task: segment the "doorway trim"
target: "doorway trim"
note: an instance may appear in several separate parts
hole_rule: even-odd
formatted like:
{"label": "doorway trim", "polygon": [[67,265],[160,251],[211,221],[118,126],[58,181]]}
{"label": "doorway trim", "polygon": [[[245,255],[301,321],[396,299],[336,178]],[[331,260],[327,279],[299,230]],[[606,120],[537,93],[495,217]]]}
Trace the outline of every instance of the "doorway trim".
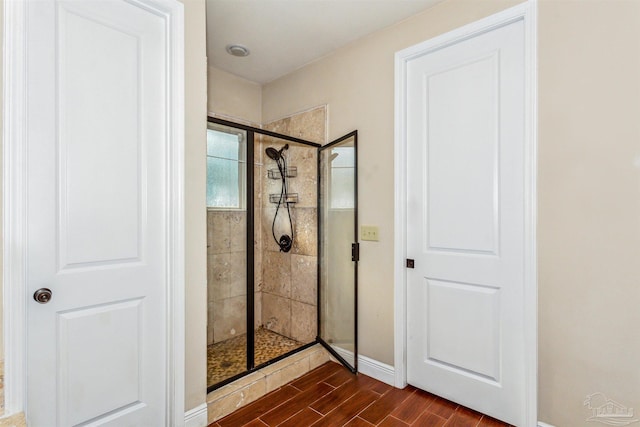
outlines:
{"label": "doorway trim", "polygon": [[3,249],[2,277],[3,295],[3,346],[5,358],[5,416],[25,411],[26,381],[26,302],[25,298],[26,260],[26,199],[25,195],[26,181],[26,76],[26,2],[4,2],[3,67],[3,166],[2,185],[3,205],[2,209],[3,221],[2,239]]}
{"label": "doorway trim", "polygon": [[[2,208],[3,220],[2,253],[3,316],[5,367],[5,416],[28,411],[26,404],[26,359],[27,355],[26,340],[27,289],[26,285],[27,223],[26,215],[27,165],[27,104],[28,100],[27,81],[27,11],[31,1],[5,1],[4,6],[3,61]],[[166,231],[168,244],[166,273],[167,279],[166,297],[167,327],[166,346],[166,420],[168,425],[183,425],[185,421],[184,401],[185,389],[184,356],[185,352],[185,238],[184,213],[184,6],[176,0],[130,0],[165,19],[168,36],[168,59],[165,70],[170,77],[165,85],[170,106],[167,110],[168,134],[167,163],[168,187],[165,210],[168,219]]]}
{"label": "doorway trim", "polygon": [[525,398],[524,417],[527,426],[534,427],[537,423],[537,248],[536,233],[537,211],[537,6],[537,0],[529,0],[521,4],[395,53],[395,104],[394,175],[395,182],[394,235],[394,344],[395,386],[402,388],[407,385],[407,316],[406,286],[407,282],[405,263],[407,255],[407,171],[406,126],[407,115],[406,106],[407,64],[411,60],[460,41],[476,36],[517,21],[524,22],[525,90],[525,143],[524,234],[524,297],[522,303],[524,333],[525,375]]}

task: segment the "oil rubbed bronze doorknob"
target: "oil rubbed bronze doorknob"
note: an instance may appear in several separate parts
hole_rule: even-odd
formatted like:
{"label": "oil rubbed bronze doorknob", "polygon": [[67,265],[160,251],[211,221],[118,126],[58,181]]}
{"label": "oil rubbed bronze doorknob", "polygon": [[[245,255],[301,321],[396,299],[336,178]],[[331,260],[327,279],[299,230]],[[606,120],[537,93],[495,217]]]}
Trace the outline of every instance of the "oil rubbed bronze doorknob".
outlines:
{"label": "oil rubbed bronze doorknob", "polygon": [[52,297],[52,292],[50,289],[46,288],[41,288],[37,290],[36,290],[33,296],[34,300],[39,303],[41,304],[45,304],[49,302]]}

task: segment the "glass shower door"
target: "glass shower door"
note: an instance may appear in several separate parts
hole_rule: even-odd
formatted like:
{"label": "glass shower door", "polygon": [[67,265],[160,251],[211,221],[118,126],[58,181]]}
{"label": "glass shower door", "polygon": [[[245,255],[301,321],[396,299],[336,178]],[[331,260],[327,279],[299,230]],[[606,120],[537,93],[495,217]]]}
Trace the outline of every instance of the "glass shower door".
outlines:
{"label": "glass shower door", "polygon": [[320,148],[318,157],[319,209],[319,259],[318,322],[319,326],[318,339],[330,352],[353,371],[357,371],[357,264],[359,256],[359,246],[357,239],[357,130]]}
{"label": "glass shower door", "polygon": [[247,291],[247,264],[251,254],[247,231],[253,197],[251,183],[252,169],[246,166],[252,163],[253,140],[246,131],[215,123],[208,123],[207,135],[207,294],[208,315],[207,330],[207,387],[231,380],[246,371],[250,362],[247,357],[247,349],[250,342],[247,338],[249,332],[247,317],[250,295]]}

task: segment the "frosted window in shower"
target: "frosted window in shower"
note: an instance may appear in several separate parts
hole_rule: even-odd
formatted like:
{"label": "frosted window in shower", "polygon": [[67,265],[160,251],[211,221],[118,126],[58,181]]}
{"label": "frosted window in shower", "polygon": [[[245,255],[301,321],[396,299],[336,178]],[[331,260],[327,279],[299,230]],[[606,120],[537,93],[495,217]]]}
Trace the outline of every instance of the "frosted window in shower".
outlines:
{"label": "frosted window in shower", "polygon": [[224,127],[210,124],[210,128],[207,131],[207,207],[222,209],[244,209],[246,189],[245,179],[246,157],[246,139],[243,133],[225,131]]}
{"label": "frosted window in shower", "polygon": [[331,164],[329,196],[330,194],[330,205],[332,209],[353,209],[355,205],[353,194],[355,171],[354,147],[336,147],[331,150],[330,160]]}

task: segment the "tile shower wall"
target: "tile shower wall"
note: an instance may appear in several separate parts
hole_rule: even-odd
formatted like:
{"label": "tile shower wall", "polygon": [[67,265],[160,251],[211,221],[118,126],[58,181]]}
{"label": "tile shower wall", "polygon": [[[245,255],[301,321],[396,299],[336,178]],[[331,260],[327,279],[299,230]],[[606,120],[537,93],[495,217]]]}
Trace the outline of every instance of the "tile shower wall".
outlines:
{"label": "tile shower wall", "polygon": [[[268,329],[301,342],[309,342],[315,339],[317,327],[317,148],[291,144],[287,154],[288,165],[297,167],[297,176],[288,181],[289,193],[298,193],[299,201],[290,207],[294,225],[295,235],[293,249],[288,253],[281,252],[272,235],[272,223],[277,207],[268,200],[269,194],[280,192],[280,181],[267,178],[267,170],[277,167],[274,162],[262,154],[267,146],[272,146],[278,148],[284,145],[285,141],[263,136],[261,143],[261,157],[264,161],[262,179],[261,204],[256,203],[256,218],[262,218],[261,255],[262,269],[255,272],[261,271],[260,286],[262,302],[262,325]],[[264,125],[264,129],[324,144],[326,136],[326,107],[323,106]],[[288,216],[285,208],[281,207],[276,222],[276,237],[289,232]]]}
{"label": "tile shower wall", "polygon": [[208,344],[212,344],[246,333],[246,216],[246,211],[234,211],[208,210],[207,217],[208,274],[207,280],[208,286]]}

